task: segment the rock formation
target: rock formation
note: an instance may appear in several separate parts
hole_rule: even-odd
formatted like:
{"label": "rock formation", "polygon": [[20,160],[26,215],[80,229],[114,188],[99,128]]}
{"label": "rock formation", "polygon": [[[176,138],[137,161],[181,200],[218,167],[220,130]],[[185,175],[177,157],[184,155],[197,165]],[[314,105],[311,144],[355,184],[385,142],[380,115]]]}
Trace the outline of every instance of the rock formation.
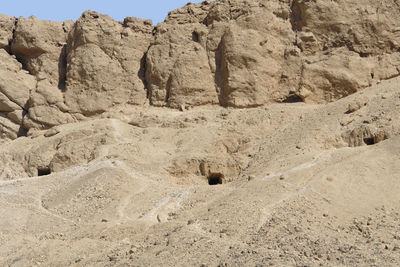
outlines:
{"label": "rock formation", "polygon": [[[380,81],[398,76],[400,67],[400,23],[391,18],[400,16],[396,1],[388,0],[379,2],[319,1],[264,1],[260,0],[244,1],[219,0],[214,2],[206,1],[199,4],[188,4],[182,8],[170,12],[165,21],[153,27],[151,21],[127,18],[122,22],[117,22],[107,16],[88,10],[75,22],[70,21],[62,22],[41,21],[35,18],[15,18],[2,15],[0,21],[0,36],[3,62],[18,60],[26,72],[13,70],[14,79],[25,83],[16,91],[11,88],[15,85],[2,78],[2,94],[0,106],[14,118],[2,123],[14,139],[17,127],[10,123],[20,124],[22,132],[37,129],[42,129],[99,115],[110,109],[123,105],[150,105],[176,108],[209,105],[244,108],[260,106],[278,102],[303,101],[307,103],[324,103],[334,101],[361,90]],[[16,99],[6,93],[11,91],[25,97]],[[2,65],[2,72],[11,70]],[[10,107],[12,102],[20,107]]]}
{"label": "rock formation", "polygon": [[318,266],[400,266],[400,182],[400,20],[400,5],[398,0],[217,0],[186,5],[169,13],[165,21],[154,26],[151,21],[129,17],[120,22],[94,11],[85,11],[77,21],[54,22],[0,15],[0,266]]}
{"label": "rock formation", "polygon": [[66,60],[67,64],[65,101],[72,113],[77,113],[89,116],[103,112],[115,105],[128,103],[129,104],[144,105],[146,98],[146,93],[144,85],[144,66],[143,59],[149,45],[152,35],[152,29],[151,22],[127,17],[123,23],[113,21],[110,17],[92,12],[85,12],[75,24],[69,34]]}

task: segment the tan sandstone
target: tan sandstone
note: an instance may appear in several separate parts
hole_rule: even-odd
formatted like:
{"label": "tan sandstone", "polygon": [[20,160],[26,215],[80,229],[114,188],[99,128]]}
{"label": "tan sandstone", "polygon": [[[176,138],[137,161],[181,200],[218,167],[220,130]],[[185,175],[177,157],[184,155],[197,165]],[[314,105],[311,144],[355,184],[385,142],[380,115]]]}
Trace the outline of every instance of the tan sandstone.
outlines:
{"label": "tan sandstone", "polygon": [[186,5],[170,12],[164,21],[154,26],[151,21],[130,17],[121,22],[94,11],[85,11],[77,21],[54,22],[0,15],[0,266],[350,266],[400,266],[400,182],[400,52],[399,1],[301,0],[217,0]]}

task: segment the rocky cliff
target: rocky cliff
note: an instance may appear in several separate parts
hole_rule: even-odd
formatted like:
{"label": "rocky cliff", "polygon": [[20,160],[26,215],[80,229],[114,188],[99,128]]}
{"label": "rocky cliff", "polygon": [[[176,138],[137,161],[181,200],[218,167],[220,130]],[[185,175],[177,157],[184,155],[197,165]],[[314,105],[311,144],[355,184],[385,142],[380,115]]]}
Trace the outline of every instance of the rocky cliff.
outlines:
{"label": "rocky cliff", "polygon": [[237,0],[219,0],[214,2],[206,1],[199,4],[190,4],[169,13],[165,21],[154,27],[151,21],[128,17],[122,22],[113,21],[110,17],[88,10],[76,21],[55,22],[38,20],[34,17],[26,18],[0,16],[0,113],[0,124],[2,136],[13,139],[35,129],[45,129],[65,123],[74,122],[101,115],[106,111],[122,105],[149,105],[181,108],[205,105],[245,108],[283,102],[327,103],[354,93],[382,80],[398,76],[400,71],[400,21],[393,19],[400,16],[400,9],[396,0],[372,1],[320,1],[292,0],[273,1],[261,0],[241,1]]}
{"label": "rocky cliff", "polygon": [[187,5],[169,13],[165,21],[154,27],[150,21],[130,17],[121,22],[89,10],[76,21],[55,22],[0,16],[0,266],[373,266],[400,266],[400,76],[400,5],[398,0],[362,1],[338,0],[219,0]]}

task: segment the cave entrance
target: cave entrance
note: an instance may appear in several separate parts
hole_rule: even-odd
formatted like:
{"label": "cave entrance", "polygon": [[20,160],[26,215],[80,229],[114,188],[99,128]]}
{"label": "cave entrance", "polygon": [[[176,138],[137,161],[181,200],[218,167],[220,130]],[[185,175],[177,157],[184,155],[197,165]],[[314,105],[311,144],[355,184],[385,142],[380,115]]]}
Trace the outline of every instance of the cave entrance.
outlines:
{"label": "cave entrance", "polygon": [[208,181],[209,185],[215,185],[222,184],[223,182],[224,175],[220,173],[210,173],[208,177]]}
{"label": "cave entrance", "polygon": [[374,138],[364,138],[363,140],[365,144],[369,146],[370,145],[374,145],[375,143],[375,142]]}
{"label": "cave entrance", "polygon": [[50,175],[51,173],[51,172],[50,168],[38,168],[38,176],[43,176]]}
{"label": "cave entrance", "polygon": [[299,96],[295,94],[292,94],[290,95],[285,99],[281,102],[284,103],[295,103],[304,102],[304,100]]}

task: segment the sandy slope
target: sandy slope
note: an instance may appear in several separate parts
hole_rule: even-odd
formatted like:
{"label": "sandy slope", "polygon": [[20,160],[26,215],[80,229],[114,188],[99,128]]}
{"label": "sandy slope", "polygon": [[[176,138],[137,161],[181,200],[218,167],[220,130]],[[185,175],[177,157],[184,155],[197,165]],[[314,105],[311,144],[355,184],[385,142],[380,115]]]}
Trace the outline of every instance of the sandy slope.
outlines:
{"label": "sandy slope", "polygon": [[[396,266],[400,265],[400,109],[400,79],[395,78],[333,103],[325,105],[281,104],[251,109],[225,109],[213,106],[196,108],[183,112],[154,107],[109,112],[115,119],[102,118],[92,121],[58,126],[56,132],[43,132],[31,137],[23,137],[2,145],[0,151],[3,161],[0,185],[0,265],[9,266],[245,266],[293,265],[305,266]],[[29,175],[24,159],[40,167],[41,162],[49,162],[59,170],[44,176]],[[368,143],[381,131],[386,134],[385,140],[373,145],[353,146],[357,137]],[[224,174],[222,185],[209,186],[206,176]],[[348,106],[358,102],[364,102],[356,112],[348,113]],[[360,137],[353,130],[368,127],[369,132]],[[61,156],[65,165],[57,165]]]}

